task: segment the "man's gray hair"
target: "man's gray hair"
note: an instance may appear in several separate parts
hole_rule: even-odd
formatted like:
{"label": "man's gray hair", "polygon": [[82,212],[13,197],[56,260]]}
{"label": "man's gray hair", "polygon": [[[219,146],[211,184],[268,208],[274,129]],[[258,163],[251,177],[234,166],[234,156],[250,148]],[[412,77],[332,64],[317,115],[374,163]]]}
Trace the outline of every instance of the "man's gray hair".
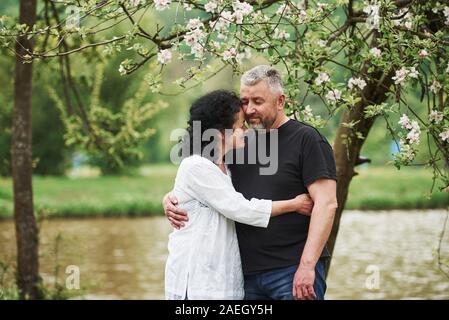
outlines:
{"label": "man's gray hair", "polygon": [[279,71],[275,68],[268,65],[259,65],[244,73],[241,78],[241,85],[252,86],[256,85],[258,83],[263,80],[266,80],[267,83],[272,92],[275,93],[283,94],[283,84],[281,75]]}

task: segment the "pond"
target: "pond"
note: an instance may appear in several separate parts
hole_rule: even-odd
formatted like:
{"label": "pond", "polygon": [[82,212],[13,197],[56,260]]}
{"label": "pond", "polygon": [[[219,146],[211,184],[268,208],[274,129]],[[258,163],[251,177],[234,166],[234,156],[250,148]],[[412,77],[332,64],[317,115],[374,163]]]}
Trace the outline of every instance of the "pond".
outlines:
{"label": "pond", "polygon": [[[437,245],[447,211],[439,210],[429,211],[346,211],[343,216],[328,281],[327,299],[449,299],[449,279],[439,270],[432,252]],[[59,280],[65,284],[67,266],[72,265],[79,267],[81,287],[85,289],[87,299],[164,299],[164,266],[167,253],[167,238],[172,229],[163,217],[139,218],[54,219],[43,222],[40,240],[41,273],[48,284],[55,279],[55,267],[59,265]],[[0,221],[0,259],[13,264],[15,253],[14,227],[12,221]],[[448,230],[442,244],[443,253],[446,259],[449,255]]]}

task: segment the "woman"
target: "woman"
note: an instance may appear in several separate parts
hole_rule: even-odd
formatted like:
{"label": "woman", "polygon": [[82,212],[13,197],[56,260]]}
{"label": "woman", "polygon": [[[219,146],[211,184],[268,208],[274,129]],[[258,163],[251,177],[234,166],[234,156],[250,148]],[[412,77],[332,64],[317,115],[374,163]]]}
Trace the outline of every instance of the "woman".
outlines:
{"label": "woman", "polygon": [[[187,146],[187,153],[179,166],[173,191],[178,200],[179,206],[188,212],[189,220],[183,228],[170,233],[168,246],[169,252],[165,273],[166,299],[243,299],[244,295],[241,263],[234,221],[259,227],[267,227],[270,218],[288,212],[298,212],[303,200],[299,196],[293,199],[282,201],[255,199],[248,200],[235,190],[227,169],[223,162],[224,155],[233,149],[244,147],[245,123],[240,99],[232,92],[221,90],[210,93],[200,98],[191,105],[188,133],[184,139],[184,146]],[[201,141],[201,136],[206,133],[217,142],[210,156],[206,151],[211,150],[209,141]],[[198,128],[199,132],[194,132],[193,128]]]}

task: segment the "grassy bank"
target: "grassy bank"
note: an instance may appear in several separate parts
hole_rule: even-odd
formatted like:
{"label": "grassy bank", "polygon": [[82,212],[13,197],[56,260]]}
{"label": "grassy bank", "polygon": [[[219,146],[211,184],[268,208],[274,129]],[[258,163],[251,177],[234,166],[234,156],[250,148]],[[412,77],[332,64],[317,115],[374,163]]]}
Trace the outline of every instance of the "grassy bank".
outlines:
{"label": "grassy bank", "polygon": [[[75,216],[75,217],[124,215],[128,216],[155,215],[162,213],[161,198],[172,187],[176,171],[176,167],[169,165],[148,166],[142,170],[144,176],[115,176],[80,178],[54,177],[41,177],[37,176],[33,178],[34,198],[36,209],[51,216]],[[420,169],[406,168],[399,171],[393,168],[370,168],[359,170],[360,174],[353,179],[346,209],[363,209],[370,210],[444,208],[448,206],[448,193],[434,193],[430,199],[426,196],[429,192],[432,181],[430,171]],[[12,179],[0,179],[0,217],[5,218],[12,216]]]}
{"label": "grassy bank", "polygon": [[432,172],[428,170],[412,168],[403,168],[399,170],[389,167],[380,167],[376,168],[368,168],[365,170],[358,170],[359,174],[352,179],[346,209],[373,210],[406,209],[420,209],[447,208],[449,205],[449,194],[445,192],[438,192],[441,185],[437,181],[432,195],[429,195],[432,184]]}

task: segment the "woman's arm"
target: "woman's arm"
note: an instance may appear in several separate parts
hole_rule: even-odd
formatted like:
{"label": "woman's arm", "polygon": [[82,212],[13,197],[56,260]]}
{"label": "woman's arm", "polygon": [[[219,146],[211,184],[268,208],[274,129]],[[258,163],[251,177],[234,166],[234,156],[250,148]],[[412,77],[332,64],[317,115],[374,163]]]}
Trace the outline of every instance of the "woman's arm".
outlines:
{"label": "woman's arm", "polygon": [[303,199],[300,197],[290,200],[283,201],[273,206],[271,200],[255,199],[248,200],[240,193],[236,191],[218,167],[209,160],[199,157],[183,159],[178,172],[179,177],[186,186],[185,192],[209,207],[214,209],[228,218],[241,223],[261,227],[267,227],[273,208],[276,215],[282,213],[297,211]]}
{"label": "woman's arm", "polygon": [[279,216],[279,215],[291,212],[297,212],[306,216],[310,216],[313,206],[313,202],[308,194],[301,194],[294,198],[289,200],[273,201],[272,206],[271,217]]}

